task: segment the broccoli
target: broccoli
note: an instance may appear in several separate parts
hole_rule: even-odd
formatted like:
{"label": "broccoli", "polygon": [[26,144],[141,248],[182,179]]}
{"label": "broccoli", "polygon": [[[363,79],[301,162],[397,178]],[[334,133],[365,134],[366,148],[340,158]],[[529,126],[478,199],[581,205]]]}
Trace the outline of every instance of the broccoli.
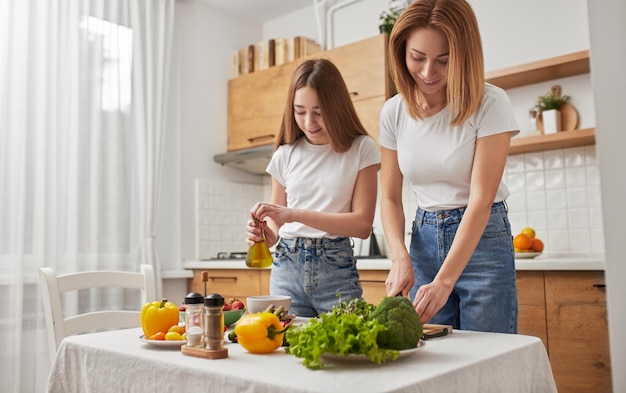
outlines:
{"label": "broccoli", "polygon": [[417,347],[419,339],[423,336],[423,326],[417,313],[413,307],[412,303],[405,297],[384,297],[377,307],[370,315],[371,318],[375,318],[386,327],[386,330],[378,333],[377,340],[378,345],[382,348],[400,350],[413,348]]}

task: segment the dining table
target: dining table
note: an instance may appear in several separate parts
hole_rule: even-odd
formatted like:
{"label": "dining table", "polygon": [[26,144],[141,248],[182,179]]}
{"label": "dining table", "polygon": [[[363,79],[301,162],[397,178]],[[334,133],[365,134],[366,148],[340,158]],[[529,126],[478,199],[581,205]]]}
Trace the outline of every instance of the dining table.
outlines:
{"label": "dining table", "polygon": [[69,336],[62,341],[50,371],[47,392],[151,392],[210,393],[247,392],[274,393],[323,392],[382,393],[386,392],[503,393],[552,393],[557,391],[546,350],[540,338],[524,335],[455,330],[446,336],[428,339],[418,349],[404,352],[395,360],[376,365],[361,356],[323,358],[324,368],[315,370],[306,368],[299,357],[286,353],[282,347],[268,354],[252,354],[238,344],[225,339],[224,346],[227,350],[227,356],[214,359],[189,355],[178,343],[153,343],[143,339],[141,327]]}

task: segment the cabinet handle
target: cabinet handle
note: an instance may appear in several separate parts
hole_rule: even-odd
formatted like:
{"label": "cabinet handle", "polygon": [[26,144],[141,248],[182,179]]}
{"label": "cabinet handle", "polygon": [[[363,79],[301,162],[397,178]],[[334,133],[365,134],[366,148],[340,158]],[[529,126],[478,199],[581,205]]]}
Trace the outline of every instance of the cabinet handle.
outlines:
{"label": "cabinet handle", "polygon": [[231,281],[235,282],[237,281],[237,277],[211,277],[211,280],[214,281]]}
{"label": "cabinet handle", "polygon": [[258,142],[256,141],[267,139],[274,139],[274,134],[267,134],[265,135],[260,136],[249,138],[248,137],[248,141],[251,143]]}
{"label": "cabinet handle", "polygon": [[355,91],[351,91],[350,93],[349,91],[350,96],[353,96],[354,97],[359,95],[359,93]]}
{"label": "cabinet handle", "polygon": [[606,288],[606,284],[593,284],[593,287],[599,289],[604,289]]}

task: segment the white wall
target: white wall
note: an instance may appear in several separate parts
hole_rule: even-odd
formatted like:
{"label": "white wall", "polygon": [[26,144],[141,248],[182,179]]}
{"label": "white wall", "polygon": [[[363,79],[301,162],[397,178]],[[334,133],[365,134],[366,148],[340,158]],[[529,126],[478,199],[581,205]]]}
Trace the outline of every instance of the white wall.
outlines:
{"label": "white wall", "polygon": [[[176,188],[180,194],[178,205],[163,205],[162,210],[170,221],[160,223],[161,229],[170,225],[181,227],[175,239],[160,237],[159,244],[166,248],[165,244],[180,244],[178,253],[170,259],[160,261],[164,269],[180,269],[183,260],[193,259],[195,252],[195,179],[204,178],[262,184],[263,179],[229,168],[224,168],[213,161],[213,156],[226,151],[227,99],[227,82],[231,75],[231,55],[234,50],[251,42],[256,42],[261,35],[262,27],[251,23],[243,23],[235,17],[206,5],[200,0],[176,1],[176,29],[175,46],[177,69],[177,88],[180,95],[178,146],[180,150],[180,158],[170,164],[178,166],[177,174],[166,170],[168,176],[164,180],[164,189]],[[174,143],[166,148],[176,148]],[[161,250],[161,254],[172,255]]]}

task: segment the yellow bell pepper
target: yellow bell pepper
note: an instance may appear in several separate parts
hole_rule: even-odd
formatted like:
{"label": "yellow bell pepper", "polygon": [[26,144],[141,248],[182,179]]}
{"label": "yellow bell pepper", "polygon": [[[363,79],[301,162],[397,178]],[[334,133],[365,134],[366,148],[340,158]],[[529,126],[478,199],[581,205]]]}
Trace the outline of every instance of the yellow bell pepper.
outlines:
{"label": "yellow bell pepper", "polygon": [[283,327],[279,319],[275,314],[268,312],[261,312],[259,313],[247,314],[240,319],[235,326],[234,330],[237,337],[238,343],[250,352],[260,354],[269,353],[280,347],[283,342],[283,336],[289,326]]}
{"label": "yellow bell pepper", "polygon": [[141,314],[141,320],[142,328],[146,338],[150,337],[156,333],[161,332],[166,333],[170,327],[178,324],[179,318],[179,310],[177,305],[164,298],[162,300],[147,303],[142,307]]}

